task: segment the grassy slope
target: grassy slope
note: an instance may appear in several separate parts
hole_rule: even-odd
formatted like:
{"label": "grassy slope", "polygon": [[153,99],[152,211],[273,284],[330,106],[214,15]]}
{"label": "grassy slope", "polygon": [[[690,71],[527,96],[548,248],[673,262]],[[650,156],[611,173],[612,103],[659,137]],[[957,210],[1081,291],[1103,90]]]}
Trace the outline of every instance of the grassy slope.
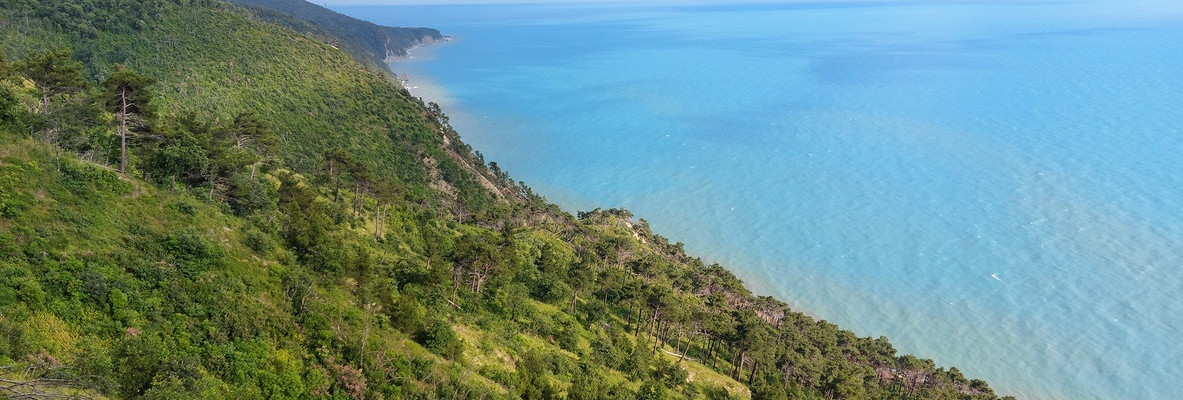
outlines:
{"label": "grassy slope", "polygon": [[[327,374],[310,362],[306,342],[313,326],[290,310],[292,278],[310,273],[281,248],[261,253],[244,246],[247,223],[184,192],[160,190],[150,183],[122,177],[107,168],[66,156],[59,162],[46,144],[0,132],[0,253],[7,255],[0,263],[0,330],[7,334],[0,342],[0,364],[10,364],[45,347],[53,358],[73,367],[92,386],[81,394],[133,395],[160,385],[159,378],[187,377],[201,384],[195,392],[209,398],[251,398],[272,396],[251,386],[258,380],[287,374],[295,380],[309,381],[308,374]],[[347,276],[315,287],[306,305],[324,319],[317,323],[333,341],[358,340],[365,311],[354,304],[356,285]],[[372,346],[406,362],[416,359],[432,368],[463,368],[448,362],[388,327],[372,327]],[[481,387],[497,387],[476,376],[464,378]],[[32,324],[40,318],[48,318],[65,324]],[[132,349],[142,346],[153,347],[151,352],[138,353]],[[215,357],[211,363],[193,357]],[[244,358],[228,364],[224,358]],[[300,390],[314,389],[302,384]]]}

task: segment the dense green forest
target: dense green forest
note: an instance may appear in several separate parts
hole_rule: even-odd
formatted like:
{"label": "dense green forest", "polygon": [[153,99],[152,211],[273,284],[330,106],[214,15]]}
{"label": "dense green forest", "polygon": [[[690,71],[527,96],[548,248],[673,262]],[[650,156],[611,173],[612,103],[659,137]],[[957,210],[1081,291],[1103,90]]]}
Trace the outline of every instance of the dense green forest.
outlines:
{"label": "dense green forest", "polygon": [[726,269],[694,258],[623,209],[564,213],[463,143],[439,106],[415,99],[381,72],[323,40],[270,22],[253,10],[215,0],[0,0],[0,398],[565,399],[996,399],[988,384],[920,358],[897,354],[886,338],[863,338],[790,309],[775,299],[753,295]]}

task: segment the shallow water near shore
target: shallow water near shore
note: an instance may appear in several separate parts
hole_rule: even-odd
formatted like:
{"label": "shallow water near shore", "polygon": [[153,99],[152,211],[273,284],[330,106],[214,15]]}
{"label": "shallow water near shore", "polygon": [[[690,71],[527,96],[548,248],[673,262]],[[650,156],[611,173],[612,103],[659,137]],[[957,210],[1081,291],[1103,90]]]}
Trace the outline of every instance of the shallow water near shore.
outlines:
{"label": "shallow water near shore", "polygon": [[385,25],[436,27],[455,41],[414,50],[413,58],[391,67],[411,77],[412,93],[442,103],[461,135],[487,158],[568,210],[624,206],[697,256],[726,265],[760,293],[773,295],[799,309],[865,336],[887,336],[901,352],[914,353],[988,381],[1000,394],[1039,399],[1168,398],[1183,392],[1183,238],[1183,9],[1173,2],[947,2],[792,3],[737,6],[518,5],[335,7],[338,11]]}

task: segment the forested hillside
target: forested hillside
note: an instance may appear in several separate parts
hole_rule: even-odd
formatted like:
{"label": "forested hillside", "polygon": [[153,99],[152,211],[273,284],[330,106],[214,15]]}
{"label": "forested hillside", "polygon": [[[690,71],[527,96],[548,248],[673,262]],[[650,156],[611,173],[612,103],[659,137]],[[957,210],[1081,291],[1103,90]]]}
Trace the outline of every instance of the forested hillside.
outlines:
{"label": "forested hillside", "polygon": [[439,106],[423,103],[347,53],[310,36],[258,19],[258,13],[216,0],[0,0],[0,397],[176,398],[533,399],[801,398],[996,399],[986,383],[894,350],[886,339],[863,338],[791,310],[775,299],[754,296],[725,268],[700,262],[624,210],[595,210],[574,216],[559,210],[464,145]]}

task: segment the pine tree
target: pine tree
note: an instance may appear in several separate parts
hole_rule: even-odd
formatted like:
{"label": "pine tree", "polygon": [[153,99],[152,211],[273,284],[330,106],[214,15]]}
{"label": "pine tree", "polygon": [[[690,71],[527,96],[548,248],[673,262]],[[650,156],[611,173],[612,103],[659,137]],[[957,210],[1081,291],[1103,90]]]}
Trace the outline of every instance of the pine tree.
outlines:
{"label": "pine tree", "polygon": [[[40,106],[42,115],[48,117],[52,113],[51,104],[53,98],[62,95],[78,92],[84,89],[86,85],[81,73],[82,67],[81,63],[71,60],[72,52],[64,49],[52,49],[42,53],[33,53],[21,63],[20,69],[24,76],[33,82],[40,92],[41,96]],[[44,137],[47,142],[53,142],[56,131],[54,124],[47,124],[44,130]]]}
{"label": "pine tree", "polygon": [[127,141],[133,129],[141,130],[147,128],[149,118],[154,113],[150,104],[151,94],[148,88],[155,83],[154,79],[139,74],[121,65],[103,82],[107,109],[116,115],[117,130],[120,140],[120,160],[119,173],[125,173],[127,168]]}

